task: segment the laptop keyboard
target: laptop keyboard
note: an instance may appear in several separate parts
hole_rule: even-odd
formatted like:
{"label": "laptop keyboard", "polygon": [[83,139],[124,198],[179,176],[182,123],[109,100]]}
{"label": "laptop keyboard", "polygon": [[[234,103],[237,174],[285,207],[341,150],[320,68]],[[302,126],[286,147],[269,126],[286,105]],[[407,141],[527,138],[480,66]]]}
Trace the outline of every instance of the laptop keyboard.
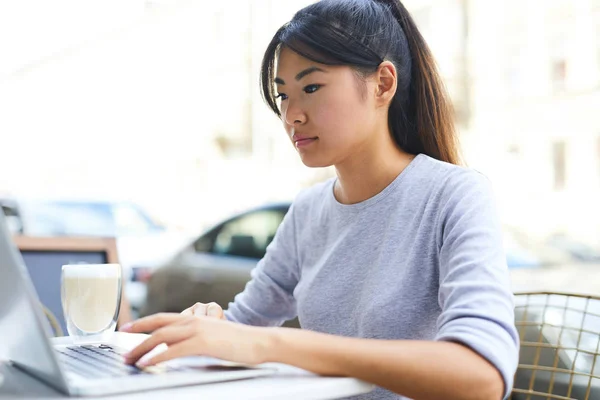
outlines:
{"label": "laptop keyboard", "polygon": [[80,346],[72,346],[57,349],[61,363],[65,366],[67,372],[73,373],[88,378],[106,378],[144,374],[148,373],[143,370],[134,366],[125,364],[124,357],[108,345],[84,345]]}

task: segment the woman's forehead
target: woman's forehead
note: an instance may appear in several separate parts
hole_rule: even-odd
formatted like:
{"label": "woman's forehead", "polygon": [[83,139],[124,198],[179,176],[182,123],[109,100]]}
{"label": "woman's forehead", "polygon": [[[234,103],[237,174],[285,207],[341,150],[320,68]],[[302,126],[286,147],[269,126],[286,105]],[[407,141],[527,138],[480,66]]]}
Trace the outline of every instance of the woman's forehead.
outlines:
{"label": "woman's forehead", "polygon": [[299,71],[313,65],[317,65],[319,64],[301,55],[286,47],[284,47],[278,52],[276,66],[277,64],[277,72],[284,72],[293,74],[295,70]]}
{"label": "woman's forehead", "polygon": [[312,60],[299,54],[293,50],[283,46],[276,58],[276,66],[275,77],[284,80],[292,80],[304,71],[308,69],[314,69],[320,72],[330,73],[334,74],[339,72],[344,69],[351,69],[347,66],[329,65],[320,63]]}

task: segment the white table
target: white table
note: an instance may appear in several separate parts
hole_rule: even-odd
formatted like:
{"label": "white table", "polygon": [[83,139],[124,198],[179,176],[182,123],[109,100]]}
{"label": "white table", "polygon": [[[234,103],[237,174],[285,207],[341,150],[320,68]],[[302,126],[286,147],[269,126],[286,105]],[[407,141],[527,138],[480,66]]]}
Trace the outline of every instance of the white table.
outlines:
{"label": "white table", "polygon": [[[268,364],[277,368],[278,372],[271,376],[244,380],[165,389],[111,396],[105,396],[98,399],[138,399],[142,400],[163,399],[175,399],[179,400],[188,399],[198,400],[221,399],[265,399],[306,400],[337,399],[370,392],[374,386],[353,378],[334,378],[317,376],[303,370],[280,364]],[[45,399],[66,397],[27,375],[7,365],[0,365],[0,380],[4,381],[0,388],[0,399]],[[133,348],[144,339],[146,335],[132,334],[117,332],[109,343],[127,349]],[[69,338],[57,338],[52,341],[57,344],[70,344]]]}

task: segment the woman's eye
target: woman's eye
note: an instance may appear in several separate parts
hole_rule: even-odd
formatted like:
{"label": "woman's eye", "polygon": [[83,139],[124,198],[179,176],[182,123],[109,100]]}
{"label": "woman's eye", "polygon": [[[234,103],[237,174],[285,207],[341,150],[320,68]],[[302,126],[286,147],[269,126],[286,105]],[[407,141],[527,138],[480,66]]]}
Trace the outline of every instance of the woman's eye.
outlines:
{"label": "woman's eye", "polygon": [[307,86],[303,89],[305,93],[313,93],[320,89],[321,85],[316,84],[312,84]]}
{"label": "woman's eye", "polygon": [[277,98],[281,99],[282,101],[287,99],[288,98],[286,94],[284,93],[278,93],[276,97]]}

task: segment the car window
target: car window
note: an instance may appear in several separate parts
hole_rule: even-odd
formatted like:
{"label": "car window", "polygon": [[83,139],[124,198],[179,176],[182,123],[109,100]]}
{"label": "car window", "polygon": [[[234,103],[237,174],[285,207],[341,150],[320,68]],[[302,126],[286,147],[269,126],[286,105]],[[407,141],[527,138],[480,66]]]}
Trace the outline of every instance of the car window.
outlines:
{"label": "car window", "polygon": [[266,248],[273,238],[279,225],[283,219],[284,215],[281,211],[268,210],[251,213],[240,217],[225,224],[217,235],[213,249],[213,253],[219,254],[239,256],[254,258],[262,258],[266,252]]}

